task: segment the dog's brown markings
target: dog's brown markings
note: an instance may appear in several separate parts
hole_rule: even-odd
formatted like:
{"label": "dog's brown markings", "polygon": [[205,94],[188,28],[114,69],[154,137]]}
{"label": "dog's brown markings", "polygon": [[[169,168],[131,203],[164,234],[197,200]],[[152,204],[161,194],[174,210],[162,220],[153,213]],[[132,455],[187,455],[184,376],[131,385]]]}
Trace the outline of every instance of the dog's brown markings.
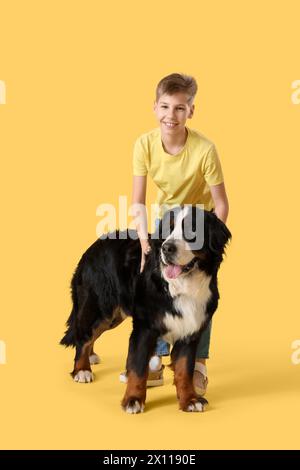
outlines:
{"label": "dog's brown markings", "polygon": [[82,348],[80,357],[76,360],[74,364],[74,368],[71,374],[73,378],[74,378],[77,373],[81,370],[87,370],[91,371],[90,363],[89,361],[89,357],[91,353],[92,347],[92,343],[88,341]]}
{"label": "dog's brown markings", "polygon": [[118,307],[114,310],[110,319],[106,319],[102,321],[98,327],[93,330],[92,338],[84,344],[82,348],[80,357],[75,361],[74,365],[74,369],[71,374],[73,378],[81,370],[87,370],[91,371],[89,356],[94,353],[93,346],[94,348],[94,343],[101,335],[101,334],[110,329],[117,327],[125,319],[126,315],[120,307]]}
{"label": "dog's brown markings", "polygon": [[127,387],[124,397],[122,401],[122,407],[125,408],[133,404],[136,400],[141,404],[139,405],[144,405],[146,398],[146,386],[148,373],[148,369],[144,376],[140,377],[134,372],[130,371],[128,374],[128,378]]}
{"label": "dog's brown markings", "polygon": [[176,387],[177,391],[177,395],[179,402],[179,408],[185,411],[190,403],[198,401],[198,398],[194,388],[193,382],[193,378],[188,372],[187,361],[187,357],[181,357],[170,366],[174,371],[174,383]]}

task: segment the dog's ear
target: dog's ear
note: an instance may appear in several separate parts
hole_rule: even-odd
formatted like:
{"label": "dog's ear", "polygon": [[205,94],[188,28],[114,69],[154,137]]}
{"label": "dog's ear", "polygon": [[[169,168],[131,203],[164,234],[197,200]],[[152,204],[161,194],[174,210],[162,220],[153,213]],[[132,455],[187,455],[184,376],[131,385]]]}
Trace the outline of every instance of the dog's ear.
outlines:
{"label": "dog's ear", "polygon": [[231,238],[231,234],[229,230],[225,224],[213,213],[209,213],[208,230],[209,243],[209,247],[213,252],[217,254],[222,255],[224,252],[225,247]]}

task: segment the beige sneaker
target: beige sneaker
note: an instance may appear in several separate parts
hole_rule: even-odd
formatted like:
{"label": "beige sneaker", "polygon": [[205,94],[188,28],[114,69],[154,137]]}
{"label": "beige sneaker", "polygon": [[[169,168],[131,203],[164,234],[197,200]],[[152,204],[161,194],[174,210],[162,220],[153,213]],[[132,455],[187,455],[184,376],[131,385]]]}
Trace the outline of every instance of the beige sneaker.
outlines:
{"label": "beige sneaker", "polygon": [[207,370],[205,365],[199,362],[197,362],[196,361],[194,370],[193,381],[196,393],[201,396],[204,396],[206,392],[207,388],[208,382]]}
{"label": "beige sneaker", "polygon": [[163,373],[165,366],[162,364],[160,369],[157,371],[152,371],[150,368],[149,370],[147,382],[147,386],[149,387],[160,386],[164,384]]}
{"label": "beige sneaker", "polygon": [[[147,387],[151,387],[160,386],[164,384],[163,373],[164,365],[162,365],[160,370],[156,371],[149,370],[147,382]],[[120,382],[125,383],[127,383],[128,380],[126,371],[125,371],[120,374],[119,378]]]}

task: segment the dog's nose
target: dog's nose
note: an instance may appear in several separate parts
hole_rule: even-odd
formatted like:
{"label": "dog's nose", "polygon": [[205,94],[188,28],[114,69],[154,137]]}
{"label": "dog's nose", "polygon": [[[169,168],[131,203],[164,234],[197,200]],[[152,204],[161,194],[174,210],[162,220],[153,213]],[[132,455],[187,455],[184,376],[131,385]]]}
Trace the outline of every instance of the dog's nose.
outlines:
{"label": "dog's nose", "polygon": [[171,242],[167,242],[162,245],[162,250],[165,255],[171,255],[175,253],[176,249],[176,248],[175,244]]}

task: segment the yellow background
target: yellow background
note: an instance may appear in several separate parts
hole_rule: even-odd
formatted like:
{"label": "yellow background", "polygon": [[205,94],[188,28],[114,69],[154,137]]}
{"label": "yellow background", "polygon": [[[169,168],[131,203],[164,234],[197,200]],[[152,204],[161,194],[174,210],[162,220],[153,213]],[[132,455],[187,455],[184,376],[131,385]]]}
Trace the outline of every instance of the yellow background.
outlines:
{"label": "yellow background", "polygon": [[[299,57],[299,1],[146,1],[9,1],[0,1],[0,80],[6,81],[6,104],[0,106],[1,201],[1,304],[0,339],[6,341],[7,365],[0,365],[0,448],[165,449],[298,448],[299,444],[300,403],[299,399],[300,365],[291,364],[292,342],[300,337],[299,302],[299,149],[300,106],[292,103],[292,82],[300,78]],[[119,406],[124,389],[117,376],[124,366],[131,321],[103,336],[95,348],[102,358],[102,364],[95,367],[96,381],[90,385],[74,384],[68,374],[72,366],[73,352],[58,346],[70,308],[69,283],[74,269],[82,253],[96,239],[96,207],[103,202],[117,205],[119,195],[131,195],[131,163],[133,142],[140,134],[157,126],[152,109],[155,87],[162,77],[173,72],[189,73],[196,78],[199,86],[194,117],[188,124],[215,142],[221,158],[230,204],[229,226],[234,236],[220,274],[221,303],[214,320],[209,368],[208,411],[202,415],[178,412],[170,371],[166,372],[166,386],[148,391],[147,412],[137,416],[126,415]],[[148,205],[155,199],[155,187],[148,184]]]}

